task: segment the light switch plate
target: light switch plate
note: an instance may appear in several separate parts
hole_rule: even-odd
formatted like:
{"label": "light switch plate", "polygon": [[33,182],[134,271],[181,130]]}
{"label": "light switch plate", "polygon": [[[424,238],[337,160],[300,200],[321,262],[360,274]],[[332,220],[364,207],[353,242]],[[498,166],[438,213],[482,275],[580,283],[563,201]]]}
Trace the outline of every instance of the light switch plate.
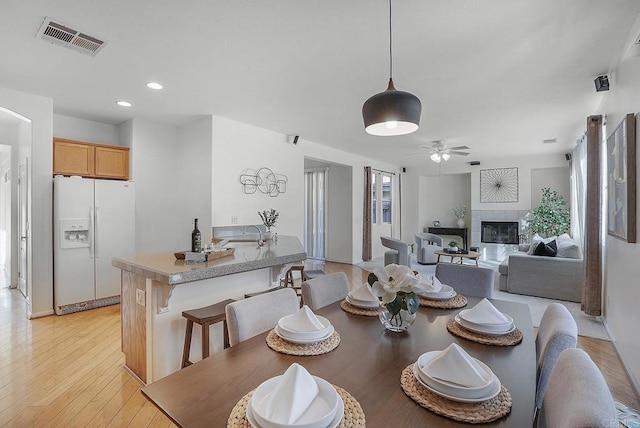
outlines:
{"label": "light switch plate", "polygon": [[136,289],[136,303],[144,307],[145,305],[146,307],[145,298],[145,294],[146,296],[145,290],[140,289]]}

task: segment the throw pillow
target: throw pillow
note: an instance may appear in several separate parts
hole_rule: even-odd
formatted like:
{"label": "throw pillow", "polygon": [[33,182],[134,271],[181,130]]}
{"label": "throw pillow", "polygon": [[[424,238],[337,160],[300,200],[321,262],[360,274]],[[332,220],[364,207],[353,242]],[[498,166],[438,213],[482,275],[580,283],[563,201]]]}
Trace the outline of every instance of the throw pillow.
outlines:
{"label": "throw pillow", "polygon": [[527,252],[527,254],[532,255],[533,255],[534,252],[537,246],[543,239],[541,236],[536,233],[532,238],[531,243]]}
{"label": "throw pillow", "polygon": [[555,257],[558,251],[557,249],[557,245],[555,240],[548,243],[542,242],[538,244],[534,251],[534,255],[542,256]]}
{"label": "throw pillow", "polygon": [[557,242],[558,251],[557,256],[559,257],[577,259],[581,259],[582,257],[580,246],[567,234],[562,234],[564,235],[559,236]]}

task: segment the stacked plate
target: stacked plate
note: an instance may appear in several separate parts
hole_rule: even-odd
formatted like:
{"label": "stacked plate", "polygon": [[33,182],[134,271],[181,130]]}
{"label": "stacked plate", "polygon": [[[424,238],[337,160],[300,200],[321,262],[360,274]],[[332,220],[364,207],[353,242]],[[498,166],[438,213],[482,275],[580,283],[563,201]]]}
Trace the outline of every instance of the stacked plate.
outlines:
{"label": "stacked plate", "polygon": [[370,286],[366,283],[354,291],[349,292],[345,299],[352,306],[364,309],[376,309],[380,307],[380,301],[375,295],[372,291]]}
{"label": "stacked plate", "polygon": [[328,382],[316,376],[312,376],[301,366],[294,363],[283,375],[272,378],[264,382],[256,389],[247,406],[246,415],[252,427],[259,428],[333,428],[338,426],[343,419],[344,411],[344,402],[333,386]]}
{"label": "stacked plate", "polygon": [[452,287],[448,285],[442,284],[441,290],[437,292],[423,291],[420,292],[419,295],[431,300],[447,300],[452,298],[456,296],[456,291]]}
{"label": "stacked plate", "polygon": [[[413,367],[414,375],[418,382],[433,393],[453,401],[473,403],[489,400],[497,395],[501,389],[500,381],[490,368],[480,361],[470,356],[456,344],[452,344],[446,350],[428,352],[420,356]],[[454,356],[448,355],[453,347],[458,347],[453,349]]]}
{"label": "stacked plate", "polygon": [[512,317],[501,312],[486,299],[484,299],[473,308],[461,311],[455,316],[454,320],[462,327],[473,332],[494,336],[499,336],[507,334],[515,330],[515,326]]}
{"label": "stacked plate", "polygon": [[305,305],[298,313],[286,316],[280,319],[275,328],[275,333],[283,339],[293,343],[302,344],[312,344],[327,339],[333,334],[335,330],[328,319],[316,315]]}

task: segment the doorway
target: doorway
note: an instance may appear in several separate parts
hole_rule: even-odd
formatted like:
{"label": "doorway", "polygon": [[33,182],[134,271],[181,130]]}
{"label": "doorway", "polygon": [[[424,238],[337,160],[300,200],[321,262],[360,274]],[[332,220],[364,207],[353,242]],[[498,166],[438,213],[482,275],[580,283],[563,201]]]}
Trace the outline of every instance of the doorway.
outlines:
{"label": "doorway", "polygon": [[27,285],[28,281],[27,275],[28,271],[27,261],[28,259],[28,223],[27,219],[28,207],[28,192],[27,194],[28,184],[27,163],[25,159],[25,163],[19,166],[19,176],[18,183],[19,193],[19,199],[18,203],[19,207],[19,249],[18,272],[18,288],[25,298],[29,298]]}
{"label": "doorway", "polygon": [[12,202],[11,169],[11,146],[6,144],[0,144],[0,286],[11,286],[12,262]]}

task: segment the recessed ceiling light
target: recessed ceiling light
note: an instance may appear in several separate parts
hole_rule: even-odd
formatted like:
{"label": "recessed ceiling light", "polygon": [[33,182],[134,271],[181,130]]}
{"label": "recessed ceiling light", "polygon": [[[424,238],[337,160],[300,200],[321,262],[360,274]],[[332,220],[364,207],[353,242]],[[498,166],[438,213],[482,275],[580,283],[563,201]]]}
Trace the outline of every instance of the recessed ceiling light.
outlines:
{"label": "recessed ceiling light", "polygon": [[153,82],[148,82],[146,86],[151,89],[158,90],[159,90],[163,89],[163,85],[159,84],[161,83]]}
{"label": "recessed ceiling light", "polygon": [[133,105],[129,102],[125,101],[119,101],[116,103],[120,106],[125,107],[130,107]]}

